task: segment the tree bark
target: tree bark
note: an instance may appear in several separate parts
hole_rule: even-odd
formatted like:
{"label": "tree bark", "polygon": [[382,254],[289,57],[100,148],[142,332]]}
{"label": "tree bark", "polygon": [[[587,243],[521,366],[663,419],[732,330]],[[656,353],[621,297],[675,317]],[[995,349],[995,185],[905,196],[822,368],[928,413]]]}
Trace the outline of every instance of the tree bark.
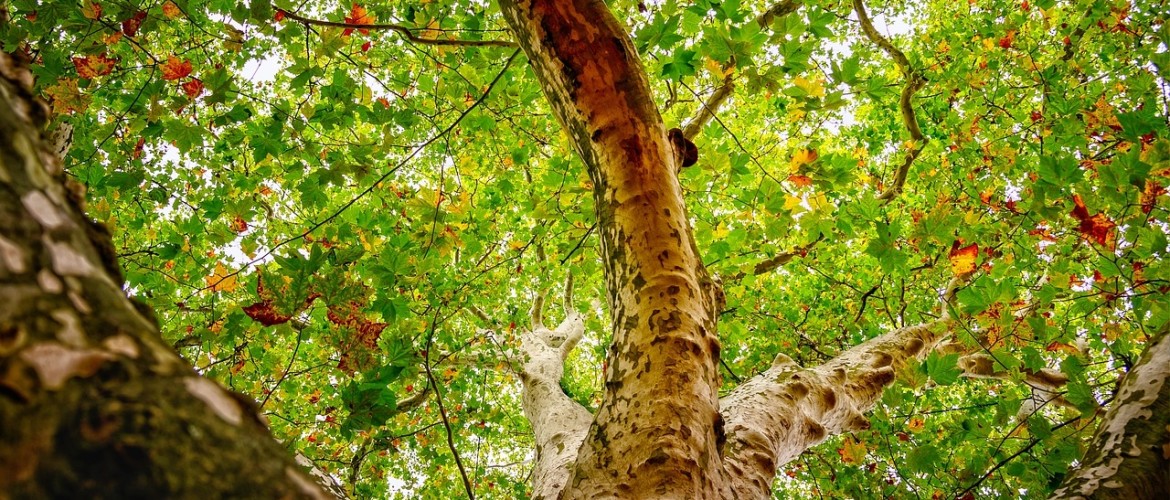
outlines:
{"label": "tree bark", "polygon": [[1170,490],[1170,382],[1170,336],[1163,332],[1160,337],[1150,345],[1137,364],[1123,379],[1115,399],[1096,431],[1080,467],[1068,475],[1061,487],[1052,494],[1051,499],[1164,499]]}
{"label": "tree bark", "polygon": [[636,51],[624,29],[602,1],[500,1],[504,17],[527,54],[551,106],[586,165],[593,184],[613,332],[604,397],[577,457],[574,475],[567,492],[569,497],[642,497],[711,498],[729,492],[719,459],[723,425],[718,410],[719,373],[717,367],[719,347],[715,326],[723,295],[704,269],[691,235],[678,180],[676,160]]}
{"label": "tree bark", "polygon": [[159,336],[156,324],[126,297],[112,253],[108,234],[83,215],[79,190],[66,186],[59,157],[44,144],[39,133],[48,109],[30,94],[31,75],[9,55],[0,53],[0,378],[0,490],[5,498],[322,498],[326,496],[269,434],[252,401],[196,374]]}

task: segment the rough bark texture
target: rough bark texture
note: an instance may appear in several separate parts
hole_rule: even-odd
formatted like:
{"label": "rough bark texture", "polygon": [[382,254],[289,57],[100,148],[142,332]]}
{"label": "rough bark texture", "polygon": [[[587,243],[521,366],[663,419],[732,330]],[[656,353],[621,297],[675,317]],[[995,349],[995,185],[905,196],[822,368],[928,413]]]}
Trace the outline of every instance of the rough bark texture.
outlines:
{"label": "rough bark texture", "polygon": [[601,1],[501,1],[505,18],[528,57],[550,103],[588,169],[593,183],[613,331],[604,398],[579,454],[568,497],[715,497],[727,491],[720,461],[721,423],[717,407],[720,376],[716,368],[719,346],[714,326],[722,294],[705,272],[691,236],[671,150],[643,68],[625,30]]}
{"label": "rough bark texture", "polygon": [[1166,498],[1170,490],[1170,382],[1170,336],[1163,333],[1159,339],[1151,344],[1138,363],[1124,378],[1114,401],[1097,430],[1080,467],[1068,476],[1062,486],[1052,495],[1052,499],[1145,499]]}
{"label": "rough bark texture", "polygon": [[82,214],[79,193],[64,186],[60,160],[40,139],[46,109],[28,93],[32,77],[10,57],[0,53],[0,376],[0,498],[324,498],[324,494],[292,460],[291,456],[269,436],[251,400],[200,377],[163,342],[152,319],[140,312],[123,292],[107,234]]}

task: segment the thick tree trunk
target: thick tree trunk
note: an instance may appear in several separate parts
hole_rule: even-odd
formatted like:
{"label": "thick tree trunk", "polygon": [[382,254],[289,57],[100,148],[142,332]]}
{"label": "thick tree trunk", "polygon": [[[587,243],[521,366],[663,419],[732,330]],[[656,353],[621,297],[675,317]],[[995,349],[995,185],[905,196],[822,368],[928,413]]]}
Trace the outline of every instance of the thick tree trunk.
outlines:
{"label": "thick tree trunk", "polygon": [[1079,467],[1066,478],[1062,486],[1052,495],[1051,499],[1164,499],[1170,491],[1170,382],[1170,335],[1164,333],[1150,345],[1137,364],[1123,379],[1115,399],[1093,437],[1092,443]]}
{"label": "thick tree trunk", "polygon": [[63,184],[60,159],[39,140],[45,107],[29,95],[31,76],[5,53],[0,56],[0,380],[0,497],[19,498],[324,498],[322,490],[294,463],[289,453],[270,437],[251,400],[200,377],[163,342],[153,321],[142,314],[125,295],[111,254],[109,237],[80,212],[80,195]]}
{"label": "thick tree trunk", "polygon": [[568,497],[713,497],[729,492],[721,463],[722,424],[718,409],[720,378],[717,368],[719,346],[715,326],[722,294],[704,270],[691,235],[676,173],[676,161],[638,56],[624,29],[601,1],[501,1],[504,16],[527,54],[554,111],[586,165],[593,183],[613,331],[604,398],[578,455]]}

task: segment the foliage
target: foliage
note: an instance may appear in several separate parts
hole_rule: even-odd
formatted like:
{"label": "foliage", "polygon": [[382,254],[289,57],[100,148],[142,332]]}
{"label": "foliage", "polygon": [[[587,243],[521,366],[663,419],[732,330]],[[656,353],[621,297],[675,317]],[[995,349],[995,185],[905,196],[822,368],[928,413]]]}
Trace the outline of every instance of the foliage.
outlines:
{"label": "foliage", "polygon": [[[577,401],[596,407],[609,331],[604,301],[590,184],[521,56],[501,42],[510,39],[495,8],[476,2],[319,3],[207,1],[83,2],[12,0],[12,21],[0,29],[5,50],[30,54],[41,93],[75,132],[67,163],[70,174],[88,187],[89,214],[113,229],[129,292],[155,308],[165,337],[202,372],[258,400],[278,437],[348,483],[360,497],[425,491],[440,498],[463,494],[453,451],[457,451],[478,494],[509,498],[523,494],[533,452],[510,361],[535,296],[574,275],[580,310],[587,310],[587,337],[570,359],[562,385]],[[861,33],[849,2],[812,1],[762,27],[755,18],[769,6],[759,2],[618,2],[610,4],[629,25],[669,126],[684,123],[727,77],[737,84],[731,98],[696,138],[700,162],[680,174],[703,259],[723,280],[728,303],[720,324],[726,387],[767,367],[778,352],[811,366],[884,331],[937,317],[939,290],[956,274],[968,278],[952,306],[961,319],[954,342],[991,355],[1006,379],[962,379],[958,354],[935,354],[904,371],[872,415],[872,429],[829,441],[785,467],[775,485],[779,496],[1014,496],[1052,490],[1082,449],[1118,378],[1168,316],[1166,183],[1170,182],[1165,5],[1117,0],[872,2],[869,15],[927,81],[912,101],[926,144],[910,140],[897,103],[905,77],[891,58]],[[1024,373],[1057,368],[1070,377],[1062,402],[1035,406]],[[902,194],[887,203],[882,199],[905,152],[922,147]],[[797,248],[794,259],[774,271],[756,274],[756,264]],[[438,392],[419,407],[397,407],[429,386]]]}

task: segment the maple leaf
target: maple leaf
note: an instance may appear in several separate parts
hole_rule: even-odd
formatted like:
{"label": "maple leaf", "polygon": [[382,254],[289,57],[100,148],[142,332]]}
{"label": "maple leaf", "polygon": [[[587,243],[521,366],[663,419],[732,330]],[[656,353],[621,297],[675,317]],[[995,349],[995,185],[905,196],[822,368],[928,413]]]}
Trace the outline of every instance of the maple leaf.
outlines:
{"label": "maple leaf", "polygon": [[[345,17],[345,23],[353,25],[370,25],[374,24],[375,20],[374,16],[368,12],[365,8],[356,3],[354,3],[351,9],[349,16]],[[350,36],[354,30],[353,28],[348,28],[343,32],[343,36]],[[369,29],[359,28],[358,32],[364,35],[369,35]]]}
{"label": "maple leaf", "polygon": [[280,22],[284,20],[286,16],[286,12],[284,10],[278,9],[277,8],[275,15],[274,14],[274,19],[276,22]]}
{"label": "maple leaf", "polygon": [[162,64],[161,68],[164,80],[177,80],[188,76],[192,70],[192,63],[188,60],[184,60],[180,61],[176,56],[172,55],[168,57],[167,62]]}
{"label": "maple leaf", "polygon": [[178,6],[171,0],[167,0],[162,6],[162,10],[164,14],[167,18],[172,19],[176,18],[182,15],[182,13]]}
{"label": "maple leaf", "polygon": [[204,84],[199,78],[193,78],[181,85],[184,92],[189,98],[194,99],[201,95],[204,90]]}
{"label": "maple leaf", "polygon": [[798,187],[807,187],[812,185],[812,180],[810,177],[803,175],[797,175],[789,175],[786,180],[792,183]]}
{"label": "maple leaf", "polygon": [[248,226],[247,222],[242,217],[237,215],[231,222],[230,225],[231,230],[239,234],[246,232],[248,230]]}
{"label": "maple leaf", "polygon": [[89,106],[91,101],[91,97],[80,93],[77,80],[72,78],[63,78],[54,85],[45,89],[45,93],[50,99],[54,114],[60,115],[84,112]]}
{"label": "maple leaf", "polygon": [[800,167],[814,162],[818,157],[818,153],[812,149],[800,149],[795,152],[790,162],[791,171],[795,172],[799,171]]}
{"label": "maple leaf", "polygon": [[843,463],[859,463],[863,461],[867,452],[866,446],[863,442],[850,438],[846,438],[843,442],[841,447],[837,449]]}
{"label": "maple leaf", "polygon": [[142,23],[148,15],[145,11],[138,11],[132,16],[122,22],[122,32],[129,36],[135,36],[137,33]]}
{"label": "maple leaf", "polygon": [[961,276],[969,274],[975,271],[979,249],[976,243],[961,248],[962,239],[958,239],[953,242],[952,247],[948,255],[952,272],[957,276]]}
{"label": "maple leaf", "polygon": [[115,67],[117,59],[107,57],[103,52],[103,54],[93,55],[82,57],[75,57],[72,59],[76,69],[80,77],[90,79],[111,73]]}
{"label": "maple leaf", "polygon": [[210,290],[215,291],[231,292],[236,290],[238,287],[237,275],[228,273],[225,267],[221,262],[217,262],[213,273],[209,276],[205,277],[205,281]]}
{"label": "maple leaf", "polygon": [[1080,195],[1073,195],[1074,208],[1069,214],[1079,221],[1078,231],[1083,237],[1113,250],[1116,242],[1113,230],[1117,225],[1102,212],[1090,216],[1087,209]]}

